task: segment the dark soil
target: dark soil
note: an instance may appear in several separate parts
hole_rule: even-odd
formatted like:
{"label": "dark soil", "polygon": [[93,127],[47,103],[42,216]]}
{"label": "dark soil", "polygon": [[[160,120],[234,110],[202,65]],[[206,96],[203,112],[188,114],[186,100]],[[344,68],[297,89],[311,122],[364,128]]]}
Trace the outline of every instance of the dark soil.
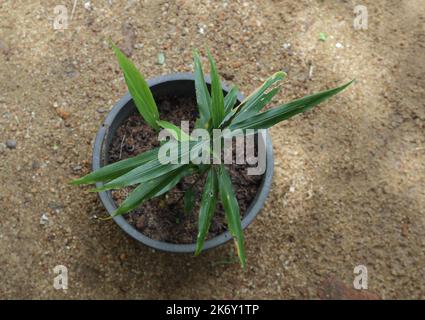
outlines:
{"label": "dark soil", "polygon": [[[167,242],[183,244],[196,242],[198,230],[197,219],[200,206],[200,202],[205,176],[194,175],[183,178],[171,191],[164,195],[150,200],[144,203],[135,210],[125,215],[126,220],[144,234],[150,238]],[[118,129],[112,140],[109,152],[110,162],[131,157],[151,149],[159,145],[157,133],[146,124],[139,114],[135,113],[128,118]],[[243,217],[255,196],[262,179],[262,175],[257,176],[247,175],[247,165],[227,165]],[[193,129],[197,115],[196,102],[193,98],[167,97],[157,101],[162,119],[169,121],[179,126],[181,120],[188,120],[190,129]],[[211,238],[220,234],[226,230],[226,223],[223,208],[218,204],[207,238]],[[183,198],[184,192],[198,179],[194,186],[195,196],[195,205],[191,213],[185,215]],[[119,205],[135,187],[129,187],[111,192],[114,199]]]}

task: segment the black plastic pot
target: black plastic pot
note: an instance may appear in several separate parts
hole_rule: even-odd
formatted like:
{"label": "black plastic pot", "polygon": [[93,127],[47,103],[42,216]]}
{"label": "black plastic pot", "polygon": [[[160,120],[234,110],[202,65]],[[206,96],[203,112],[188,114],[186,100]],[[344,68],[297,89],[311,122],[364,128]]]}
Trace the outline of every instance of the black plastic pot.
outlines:
{"label": "black plastic pot", "polygon": [[[124,97],[119,100],[109,113],[98,132],[94,143],[92,168],[95,170],[108,163],[108,152],[111,140],[117,129],[136,109],[133,100],[128,92]],[[185,96],[195,96],[194,79],[194,75],[190,73],[177,73],[169,75],[163,76],[147,80],[155,99],[161,96],[171,94]],[[266,170],[256,196],[247,213],[242,221],[242,227],[245,229],[253,220],[262,208],[270,190],[273,175],[274,163],[271,140],[268,132],[262,136],[266,144],[266,151],[267,155]],[[144,235],[126,221],[123,216],[118,216],[113,218],[118,225],[127,233],[132,237],[142,243],[155,249],[172,252],[187,253],[195,251],[195,244],[176,244],[168,243],[152,239]],[[217,236],[204,242],[204,250],[212,248],[223,244],[232,238],[229,232],[225,232]],[[99,192],[100,199],[110,215],[117,207],[110,191]],[[228,88],[223,84],[223,91],[228,93]],[[238,100],[242,102],[243,96],[238,94]],[[206,77],[206,82],[210,85],[210,79]],[[100,186],[103,184],[99,182],[96,186]]]}

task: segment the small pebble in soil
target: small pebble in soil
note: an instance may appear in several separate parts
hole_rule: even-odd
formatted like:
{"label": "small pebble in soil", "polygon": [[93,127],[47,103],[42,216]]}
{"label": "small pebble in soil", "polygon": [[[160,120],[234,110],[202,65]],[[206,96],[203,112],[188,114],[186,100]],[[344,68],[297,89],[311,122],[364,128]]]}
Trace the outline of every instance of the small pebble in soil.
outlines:
{"label": "small pebble in soil", "polygon": [[82,166],[81,165],[77,165],[75,166],[71,169],[75,172],[76,172],[80,171],[82,168]]}
{"label": "small pebble in soil", "polygon": [[7,148],[11,149],[15,149],[17,145],[17,144],[16,140],[10,139],[5,142],[7,143],[5,143]]}
{"label": "small pebble in soil", "polygon": [[125,147],[127,152],[129,152],[129,153],[133,152],[135,148],[134,145],[126,145]]}
{"label": "small pebble in soil", "polygon": [[57,115],[64,120],[68,119],[70,115],[70,112],[67,111],[62,108],[57,108],[56,111]]}
{"label": "small pebble in soil", "polygon": [[86,1],[84,4],[84,8],[89,11],[92,9],[90,1]]}
{"label": "small pebble in soil", "polygon": [[40,225],[45,225],[48,221],[49,220],[46,214],[44,213],[43,212],[40,218]]}

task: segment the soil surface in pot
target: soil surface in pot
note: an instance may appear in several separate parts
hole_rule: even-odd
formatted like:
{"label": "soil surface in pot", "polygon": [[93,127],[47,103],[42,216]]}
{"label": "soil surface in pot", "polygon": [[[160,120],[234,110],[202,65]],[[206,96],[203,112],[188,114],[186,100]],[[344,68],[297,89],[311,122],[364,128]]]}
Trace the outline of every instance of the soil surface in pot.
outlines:
{"label": "soil surface in pot", "polygon": [[[176,186],[165,195],[149,200],[131,212],[124,215],[126,220],[144,234],[150,238],[171,243],[184,244],[195,243],[198,230],[198,216],[201,196],[205,178],[194,175],[183,178]],[[147,125],[137,112],[128,118],[119,128],[112,139],[109,152],[110,163],[134,156],[158,146],[158,134]],[[235,165],[227,165],[240,208],[242,217],[254,199],[262,179],[263,175],[247,175],[248,165]],[[192,98],[178,97],[171,97],[157,98],[157,104],[160,111],[161,119],[169,121],[180,127],[180,120],[188,120],[192,131],[197,115],[196,101]],[[211,224],[207,240],[222,233],[226,230],[226,224],[223,206],[218,205]],[[193,187],[195,194],[195,204],[191,213],[185,215],[183,197],[184,193],[198,178],[198,182]],[[112,191],[112,196],[117,204],[122,203],[134,187],[130,187]]]}

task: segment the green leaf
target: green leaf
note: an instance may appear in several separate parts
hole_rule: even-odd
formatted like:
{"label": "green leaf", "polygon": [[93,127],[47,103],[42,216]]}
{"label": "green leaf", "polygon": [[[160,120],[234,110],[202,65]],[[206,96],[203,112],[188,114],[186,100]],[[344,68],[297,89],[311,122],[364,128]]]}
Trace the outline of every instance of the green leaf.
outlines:
{"label": "green leaf", "polygon": [[121,176],[100,187],[92,190],[98,192],[113,189],[117,189],[122,187],[146,182],[150,180],[158,177],[176,169],[184,165],[184,160],[192,151],[195,153],[203,148],[205,144],[209,145],[209,139],[197,142],[189,142],[189,149],[182,152],[181,142],[175,141],[169,141],[166,143],[171,145],[169,146],[176,151],[172,156],[158,154],[157,158],[154,159],[141,165]]}
{"label": "green leaf", "polygon": [[193,171],[188,164],[179,169],[178,170],[176,175],[170,178],[167,185],[166,185],[153,197],[157,197],[167,192],[176,186],[177,184],[182,178],[191,174],[193,174]]}
{"label": "green leaf", "polygon": [[236,86],[232,86],[231,90],[228,92],[224,99],[224,109],[225,109],[224,113],[227,114],[231,111],[235,104],[237,100],[237,96],[238,90]]}
{"label": "green leaf", "polygon": [[185,191],[184,198],[184,213],[188,216],[191,212],[194,206],[195,202],[195,194],[192,187],[190,187]]}
{"label": "green leaf", "polygon": [[218,180],[220,197],[225,213],[229,231],[234,239],[241,265],[245,270],[246,266],[246,259],[244,245],[244,239],[239,208],[239,207],[232,185],[230,177],[227,171],[223,165],[220,165],[218,173]]}
{"label": "green leaf", "polygon": [[258,102],[254,105],[252,107],[248,112],[239,113],[235,118],[234,121],[241,121],[249,118],[253,116],[262,110],[273,98],[280,90],[280,87],[275,87],[277,88],[274,88],[268,92],[263,94]]}
{"label": "green leaf", "polygon": [[124,74],[124,77],[131,95],[139,112],[146,122],[153,128],[157,130],[159,129],[158,125],[156,122],[159,118],[159,113],[151,92],[147,83],[143,77],[134,65],[120,50],[115,44],[111,43],[113,49]]}
{"label": "green leaf", "polygon": [[208,58],[210,62],[211,80],[211,95],[212,99],[211,104],[211,115],[213,128],[219,128],[220,125],[224,117],[224,101],[223,92],[219,75],[213,58],[209,50],[207,50]]}
{"label": "green leaf", "polygon": [[95,183],[101,181],[108,181],[116,178],[145,163],[157,158],[158,154],[159,148],[155,148],[134,157],[127,159],[121,160],[115,163],[109,164],[94,171],[80,178],[74,180],[70,183],[76,185],[85,184],[90,184]]}
{"label": "green leaf", "polygon": [[175,139],[179,141],[187,141],[191,140],[191,137],[185,132],[175,125],[167,121],[160,120],[156,122],[158,123],[158,125],[165,129],[172,134]]}
{"label": "green leaf", "polygon": [[322,41],[326,41],[327,37],[326,33],[322,32],[320,32],[319,35],[319,40]]}
{"label": "green leaf", "polygon": [[202,195],[201,200],[201,204],[199,216],[198,221],[198,233],[196,246],[195,255],[199,255],[203,248],[204,242],[209,229],[214,212],[216,207],[218,190],[218,184],[216,172],[214,168],[210,167]]}
{"label": "green leaf", "polygon": [[[176,177],[181,177],[182,172],[186,168],[181,168],[173,172],[171,172],[160,177],[149,181],[138,186],[133,190],[119,208],[113,212],[112,217],[114,217],[128,212],[134,209],[138,206],[145,201],[157,196],[160,195],[163,190],[168,191],[177,184],[180,179],[176,179]],[[173,181],[174,185],[170,185],[170,181]]]}
{"label": "green leaf", "polygon": [[266,111],[244,120],[237,122],[232,122],[229,128],[233,130],[239,129],[243,130],[248,129],[265,129],[270,127],[277,123],[292,117],[298,114],[306,111],[322,102],[332,96],[340,92],[350,85],[354,80],[339,87],[301,98]]}
{"label": "green leaf", "polygon": [[91,191],[97,192],[109,190],[114,189],[118,189],[127,186],[138,184],[142,184],[180,168],[183,164],[162,164],[156,159],[155,159],[144,164],[111,181],[100,187],[94,189]]}
{"label": "green leaf", "polygon": [[239,105],[235,111],[233,120],[238,121],[242,117],[253,114],[253,109],[258,109],[257,107],[258,103],[268,95],[264,93],[271,87],[271,86],[278,82],[283,80],[286,76],[286,72],[280,71],[274,74],[270,77],[258,88],[251,94]]}
{"label": "green leaf", "polygon": [[202,65],[198,51],[194,49],[193,54],[194,61],[195,81],[195,86],[197,102],[199,112],[200,116],[199,123],[199,127],[205,128],[210,118],[211,102],[211,98],[207,86],[205,82],[204,74],[202,69]]}

